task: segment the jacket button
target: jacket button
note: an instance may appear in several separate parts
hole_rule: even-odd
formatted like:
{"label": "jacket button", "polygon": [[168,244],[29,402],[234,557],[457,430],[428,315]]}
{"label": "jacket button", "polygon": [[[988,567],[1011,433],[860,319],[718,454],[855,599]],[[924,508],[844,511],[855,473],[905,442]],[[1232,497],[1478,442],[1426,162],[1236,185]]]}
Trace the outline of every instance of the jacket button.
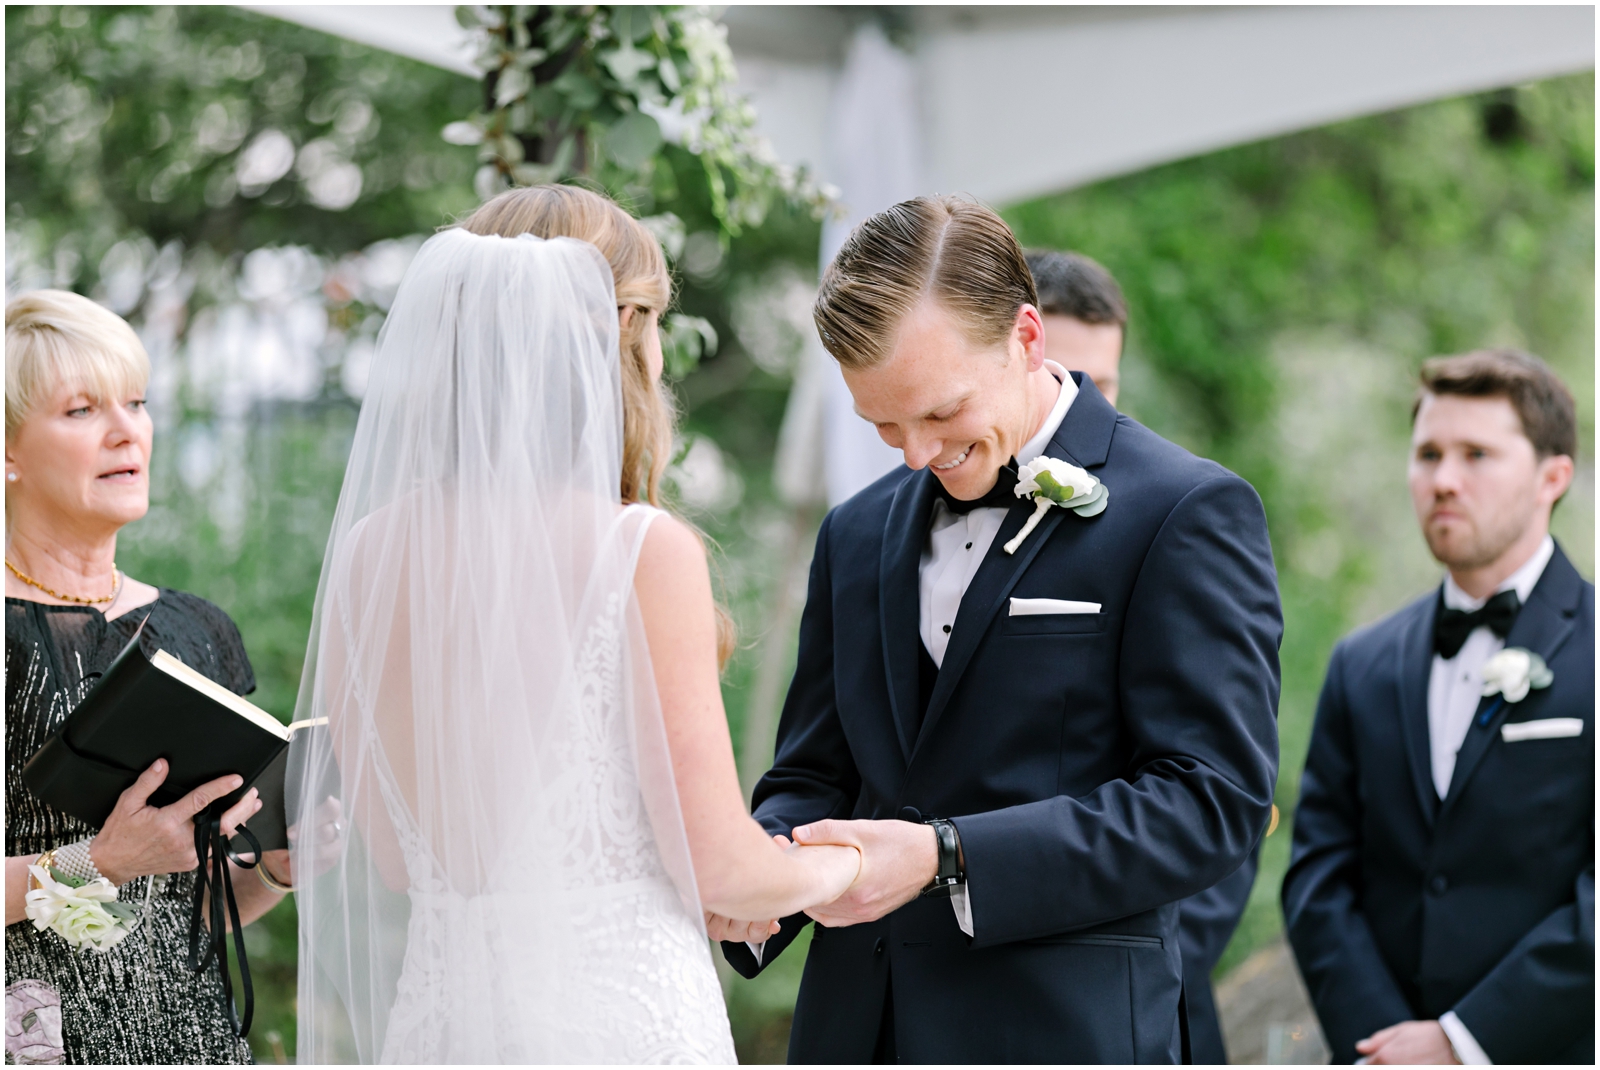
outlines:
{"label": "jacket button", "polygon": [[1435,896],[1443,896],[1447,891],[1449,887],[1449,883],[1447,879],[1444,875],[1435,875],[1430,879],[1428,887],[1430,892]]}
{"label": "jacket button", "polygon": [[874,955],[882,955],[886,949],[886,942],[882,937],[876,940],[874,947]]}

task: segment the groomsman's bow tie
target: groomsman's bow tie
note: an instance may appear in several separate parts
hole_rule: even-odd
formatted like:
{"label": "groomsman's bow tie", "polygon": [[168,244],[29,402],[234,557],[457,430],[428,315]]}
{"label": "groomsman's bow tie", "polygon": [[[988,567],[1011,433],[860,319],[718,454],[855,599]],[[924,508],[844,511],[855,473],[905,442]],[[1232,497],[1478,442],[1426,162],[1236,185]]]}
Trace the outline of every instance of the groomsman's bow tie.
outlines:
{"label": "groomsman's bow tie", "polygon": [[1018,502],[1014,489],[1019,481],[1017,461],[1014,457],[999,469],[996,483],[989,491],[978,499],[964,500],[953,497],[945,487],[942,481],[935,476],[936,492],[950,510],[957,515],[963,515],[977,508],[990,507],[1007,509]]}
{"label": "groomsman's bow tie", "polygon": [[1494,595],[1479,609],[1469,612],[1441,606],[1436,618],[1434,645],[1438,654],[1448,660],[1456,656],[1472,631],[1480,626],[1486,625],[1498,636],[1503,639],[1509,634],[1522,604],[1515,590],[1505,590]]}

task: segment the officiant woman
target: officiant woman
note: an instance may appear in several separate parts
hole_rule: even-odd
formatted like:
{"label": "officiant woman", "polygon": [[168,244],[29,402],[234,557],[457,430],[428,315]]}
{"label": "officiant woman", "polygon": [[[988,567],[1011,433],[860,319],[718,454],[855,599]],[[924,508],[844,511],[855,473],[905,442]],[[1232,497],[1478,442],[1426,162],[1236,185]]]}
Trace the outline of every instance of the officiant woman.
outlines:
{"label": "officiant woman", "polygon": [[[95,829],[38,801],[20,779],[26,763],[146,619],[142,641],[148,652],[161,647],[239,695],[255,689],[253,672],[234,622],[218,607],[192,594],[144,584],[115,566],[118,531],[147,512],[152,425],[143,400],[151,366],[140,340],[127,323],[87,298],[67,292],[40,289],[11,299],[5,309],[6,671],[6,1062],[133,1063],[244,1063],[252,1061],[247,1043],[235,1036],[222,1005],[222,981],[215,958],[198,974],[186,962],[196,859],[192,816],[239,785],[238,777],[218,779],[164,808],[147,802],[166,774],[158,761],[126,792],[103,828]],[[292,883],[287,852],[270,852],[253,874],[235,866],[232,874],[242,919],[252,920],[273,907]],[[223,817],[225,831],[246,820],[260,806],[253,789]],[[108,906],[82,894],[97,888],[108,899],[114,885],[117,898]],[[74,896],[75,881],[90,882]]]}

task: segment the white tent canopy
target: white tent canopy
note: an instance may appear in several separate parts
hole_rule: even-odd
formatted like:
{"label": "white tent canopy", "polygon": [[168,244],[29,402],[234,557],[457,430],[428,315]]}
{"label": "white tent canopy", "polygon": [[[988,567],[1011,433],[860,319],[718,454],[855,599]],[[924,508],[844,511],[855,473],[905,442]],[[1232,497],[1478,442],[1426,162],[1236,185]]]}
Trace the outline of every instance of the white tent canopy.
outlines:
{"label": "white tent canopy", "polygon": [[[964,192],[996,204],[1039,195],[1240,143],[1439,98],[1589,69],[1595,64],[1595,14],[1592,6],[1224,7],[905,7],[888,9],[906,48],[891,48],[862,8],[734,5],[723,15],[742,80],[758,111],[762,131],[787,161],[804,165],[841,188],[850,219],[825,231],[821,259],[829,259],[853,221],[918,192]],[[836,369],[813,348],[793,395],[780,449],[779,487],[790,501],[842,500],[898,461],[852,413]],[[255,9],[469,75],[471,51],[450,6],[255,6]],[[819,443],[828,463],[816,465]]]}

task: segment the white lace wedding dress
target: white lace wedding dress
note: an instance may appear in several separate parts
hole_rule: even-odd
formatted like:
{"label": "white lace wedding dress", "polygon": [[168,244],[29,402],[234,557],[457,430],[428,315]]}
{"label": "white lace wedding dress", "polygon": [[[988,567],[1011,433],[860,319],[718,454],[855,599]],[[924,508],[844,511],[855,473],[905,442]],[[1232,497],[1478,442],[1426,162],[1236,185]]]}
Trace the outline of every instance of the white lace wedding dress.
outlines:
{"label": "white lace wedding dress", "polygon": [[731,1035],[703,924],[632,579],[654,509],[618,504],[621,427],[615,309],[608,268],[593,247],[567,240],[485,238],[449,231],[425,244],[401,287],[379,345],[324,568],[298,717],[328,717],[327,727],[295,737],[288,779],[301,919],[298,1054],[301,1062],[497,1063],[734,1063]]}
{"label": "white lace wedding dress", "polygon": [[[405,803],[386,791],[385,803],[405,856],[411,908],[406,955],[381,1059],[385,1063],[498,1062],[734,1063],[729,1028],[702,923],[689,916],[663,861],[644,803],[623,693],[623,645],[627,640],[622,599],[614,592],[583,635],[577,653],[576,711],[555,751],[562,772],[546,797],[562,813],[538,813],[528,824],[526,844],[508,853],[478,894],[457,891],[411,823]],[[617,526],[637,552],[651,511],[637,506],[626,509]],[[556,860],[565,885],[528,894],[549,879],[550,866],[540,860]],[[507,1030],[506,1022],[538,1023],[537,1029]]]}

